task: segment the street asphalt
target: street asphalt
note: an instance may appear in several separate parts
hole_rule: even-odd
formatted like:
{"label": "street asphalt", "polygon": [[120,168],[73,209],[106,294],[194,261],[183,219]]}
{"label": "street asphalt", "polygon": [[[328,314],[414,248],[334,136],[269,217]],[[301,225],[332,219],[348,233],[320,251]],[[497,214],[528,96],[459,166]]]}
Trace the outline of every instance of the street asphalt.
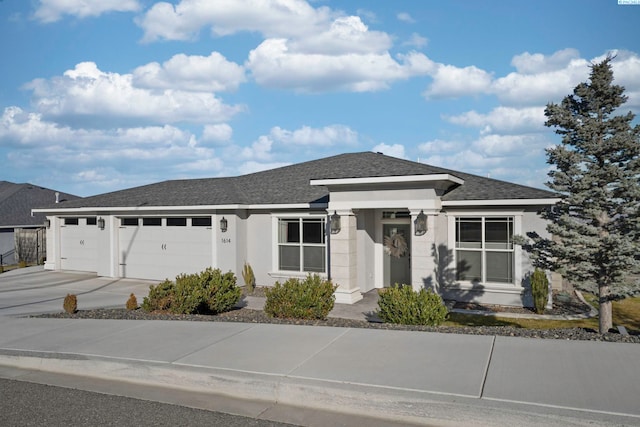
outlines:
{"label": "street asphalt", "polygon": [[[60,311],[65,294],[78,293],[79,308],[122,306],[132,291],[141,299],[147,293],[149,282],[100,278],[84,274],[32,270],[0,274],[0,377],[46,382],[63,374],[68,387],[82,388],[89,378],[94,387],[101,381],[121,383],[120,391],[137,386],[165,389],[165,397],[185,393],[249,400],[253,404],[234,406],[231,413],[306,425],[326,425],[321,417],[303,417],[291,407],[307,413],[340,413],[398,422],[433,425],[640,425],[640,346],[636,344],[551,340],[436,333],[285,325],[208,322],[100,320],[27,318],[25,314]],[[189,406],[199,407],[197,398]],[[354,313],[362,310],[354,306]]]}

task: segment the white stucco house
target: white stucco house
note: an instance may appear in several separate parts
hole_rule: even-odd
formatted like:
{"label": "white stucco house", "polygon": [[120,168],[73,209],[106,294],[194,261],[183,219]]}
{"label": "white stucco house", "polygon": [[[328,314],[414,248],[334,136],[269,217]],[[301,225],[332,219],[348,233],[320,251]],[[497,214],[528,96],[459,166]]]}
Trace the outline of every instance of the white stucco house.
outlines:
{"label": "white stucco house", "polygon": [[525,277],[532,269],[526,254],[513,241],[513,235],[523,235],[532,230],[547,237],[546,224],[538,215],[539,209],[558,201],[552,192],[418,163],[371,152],[344,154],[237,177],[203,179],[173,180],[60,203],[34,210],[47,216],[47,252],[46,269],[94,272],[99,276],[164,280],[185,272],[196,272],[210,266],[234,272],[239,276],[245,261],[253,267],[258,285],[270,285],[288,278],[315,273],[331,278],[339,287],[336,292],[336,303],[355,303],[365,292],[399,283],[410,284],[416,289],[428,286],[437,290],[444,298],[507,305],[530,305]]}

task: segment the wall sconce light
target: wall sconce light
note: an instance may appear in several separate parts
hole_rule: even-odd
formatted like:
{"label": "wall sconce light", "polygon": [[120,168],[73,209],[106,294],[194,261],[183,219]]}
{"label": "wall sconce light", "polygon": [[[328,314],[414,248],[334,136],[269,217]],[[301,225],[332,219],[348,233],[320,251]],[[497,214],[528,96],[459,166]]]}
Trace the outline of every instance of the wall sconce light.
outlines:
{"label": "wall sconce light", "polygon": [[104,230],[105,226],[105,219],[101,217],[99,219],[98,217],[97,223],[98,227],[100,230]]}
{"label": "wall sconce light", "polygon": [[330,230],[331,234],[338,234],[341,230],[341,219],[339,215],[338,215],[336,211],[334,211],[334,214],[330,216]]}
{"label": "wall sconce light", "polygon": [[417,236],[421,236],[427,233],[427,216],[423,213],[422,209],[421,211],[417,216],[414,222],[415,228],[414,234]]}
{"label": "wall sconce light", "polygon": [[223,216],[222,219],[220,221],[220,229],[223,233],[227,231],[228,227],[228,222]]}
{"label": "wall sconce light", "polygon": [[44,222],[44,226],[48,229],[50,228],[51,222],[49,219],[45,219]]}

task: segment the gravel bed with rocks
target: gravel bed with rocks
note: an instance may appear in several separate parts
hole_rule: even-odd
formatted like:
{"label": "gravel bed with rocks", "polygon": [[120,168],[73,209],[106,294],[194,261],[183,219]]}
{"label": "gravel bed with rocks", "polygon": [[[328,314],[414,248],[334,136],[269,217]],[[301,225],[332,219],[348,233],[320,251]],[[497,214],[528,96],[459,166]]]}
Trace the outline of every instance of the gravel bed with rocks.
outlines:
{"label": "gravel bed with rocks", "polygon": [[131,311],[124,309],[110,309],[80,310],[74,314],[60,313],[38,315],[33,317],[91,319],[157,320],[174,321],[210,321],[306,325],[313,326],[379,329],[406,331],[419,331],[443,333],[454,333],[474,335],[506,336],[517,337],[547,339],[580,340],[634,343],[640,343],[640,336],[634,335],[624,335],[617,333],[600,334],[593,330],[582,328],[552,329],[547,330],[535,329],[528,329],[509,326],[439,326],[435,327],[402,325],[372,322],[338,318],[328,318],[324,320],[279,319],[268,316],[263,311],[244,308],[241,308],[217,315],[180,315],[163,312],[148,313],[141,309]]}

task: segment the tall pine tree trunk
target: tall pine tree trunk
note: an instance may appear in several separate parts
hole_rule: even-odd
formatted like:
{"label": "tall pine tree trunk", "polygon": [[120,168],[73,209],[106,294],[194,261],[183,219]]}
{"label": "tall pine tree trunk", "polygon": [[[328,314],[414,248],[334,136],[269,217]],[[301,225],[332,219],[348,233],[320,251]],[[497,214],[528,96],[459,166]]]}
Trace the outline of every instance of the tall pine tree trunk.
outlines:
{"label": "tall pine tree trunk", "polygon": [[613,327],[612,320],[612,303],[610,299],[610,289],[608,285],[601,284],[599,287],[599,331],[601,334],[606,333]]}

